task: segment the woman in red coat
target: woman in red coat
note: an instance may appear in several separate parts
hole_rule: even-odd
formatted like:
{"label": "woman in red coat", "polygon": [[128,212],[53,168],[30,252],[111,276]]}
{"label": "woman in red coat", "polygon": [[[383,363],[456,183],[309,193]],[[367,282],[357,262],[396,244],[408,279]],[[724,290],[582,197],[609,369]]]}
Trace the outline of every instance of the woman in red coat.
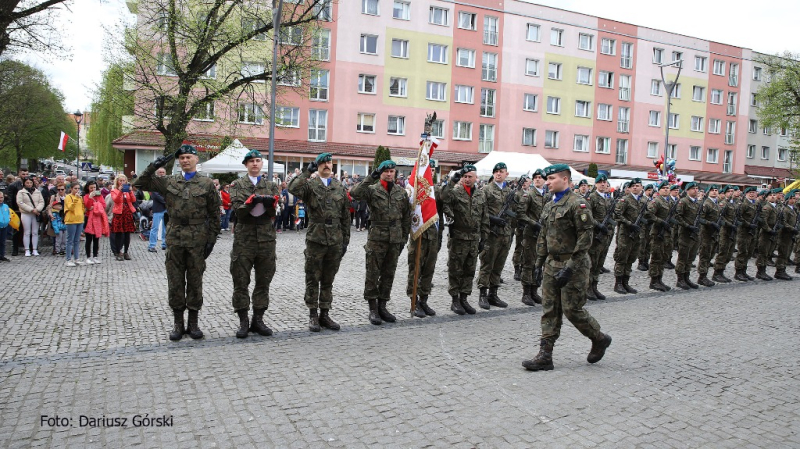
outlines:
{"label": "woman in red coat", "polygon": [[101,236],[109,236],[110,229],[105,211],[105,201],[95,182],[89,180],[84,187],[84,200],[87,222],[86,227],[84,231],[86,236],[85,248],[87,260],[87,264],[97,264],[102,263],[98,257],[99,241]]}
{"label": "woman in red coat", "polygon": [[130,243],[130,236],[135,231],[135,227],[133,214],[135,211],[135,194],[131,191],[131,187],[126,176],[120,173],[115,180],[113,188],[110,194],[112,198],[113,206],[112,212],[113,216],[110,229],[115,234],[117,253],[114,254],[117,261],[127,260],[131,260],[128,251]]}

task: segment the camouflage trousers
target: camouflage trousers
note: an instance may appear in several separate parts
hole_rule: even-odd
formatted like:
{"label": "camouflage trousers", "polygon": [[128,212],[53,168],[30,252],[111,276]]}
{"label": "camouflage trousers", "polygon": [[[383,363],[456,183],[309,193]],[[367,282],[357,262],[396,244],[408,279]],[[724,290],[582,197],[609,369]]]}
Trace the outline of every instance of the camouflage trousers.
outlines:
{"label": "camouflage trousers", "polygon": [[599,281],[599,278],[608,253],[613,236],[608,234],[603,234],[595,232],[593,241],[589,251],[589,255],[591,263],[590,274],[590,281],[595,282]]}
{"label": "camouflage trousers", "polygon": [[168,287],[169,308],[182,310],[186,308],[193,310],[200,310],[203,304],[202,283],[206,265],[204,257],[204,245],[189,247],[183,247],[175,245],[169,245],[167,250],[165,263]]}
{"label": "camouflage trousers", "polygon": [[[435,272],[435,268],[438,254],[438,241],[426,239],[420,236],[420,253],[419,278],[417,282],[417,295],[422,296],[426,296],[430,295],[432,288],[432,280]],[[410,240],[408,247],[408,265],[407,296],[412,297],[414,284],[417,248],[417,240]]]}
{"label": "camouflage trousers", "polygon": [[539,285],[534,278],[533,274],[535,269],[536,257],[537,259],[536,249],[539,233],[531,233],[529,230],[523,238],[523,249],[521,259],[521,281],[523,285],[530,285],[538,287]]}
{"label": "camouflage trousers", "polygon": [[514,250],[512,258],[513,267],[522,266],[522,258],[524,238],[523,233],[524,228],[518,228],[515,228],[514,235]]}
{"label": "camouflage trousers", "polygon": [[448,293],[452,296],[462,293],[468,295],[472,294],[473,282],[477,263],[479,242],[476,240],[457,240],[449,237],[448,242]]}
{"label": "camouflage trousers", "polygon": [[270,285],[276,271],[276,241],[247,243],[235,241],[230,256],[230,271],[233,281],[233,288],[232,303],[234,311],[245,310],[249,308],[251,301],[249,290],[251,272],[255,270],[255,285],[252,295],[252,309],[267,309],[269,305],[269,293]]}
{"label": "camouflage trousers", "polygon": [[639,249],[638,260],[646,262],[650,259],[651,247],[651,242],[650,235],[653,224],[649,224],[642,227],[640,236],[640,240],[641,244]]}
{"label": "camouflage trousers", "polygon": [[736,243],[738,251],[735,261],[735,268],[738,270],[746,269],[748,262],[752,257],[755,246],[755,237],[749,232],[750,230],[746,227],[740,227],[738,231]]}
{"label": "camouflage trousers", "polygon": [[794,260],[795,264],[800,264],[800,236],[795,236],[794,239],[794,247],[793,251],[794,253],[794,257],[793,262]]}
{"label": "camouflage trousers", "polygon": [[545,263],[542,288],[543,308],[541,322],[542,334],[541,338],[553,343],[559,338],[564,315],[586,338],[594,339],[600,331],[600,325],[584,308],[586,301],[586,290],[589,285],[589,274],[590,262],[587,255],[582,261],[577,261],[573,267],[573,274],[568,283],[562,288],[556,287],[555,274],[566,265],[566,262],[558,262],[549,256]]}
{"label": "camouflage trousers", "polygon": [[399,256],[403,249],[404,243],[392,243],[386,242],[368,241],[364,246],[366,258],[366,270],[364,294],[364,299],[369,300],[373,299],[390,300],[392,287],[397,267]]}
{"label": "camouflage trousers", "polygon": [[767,267],[767,262],[771,257],[777,243],[777,236],[775,236],[774,242],[768,232],[762,231],[759,235],[757,249],[758,247],[758,256],[756,262],[756,267]]}
{"label": "camouflage trousers", "polygon": [[617,235],[617,246],[615,250],[614,257],[615,264],[614,271],[615,276],[630,276],[631,272],[631,266],[636,260],[639,254],[639,248],[642,243],[638,234],[632,238],[630,237],[626,226],[621,226]]}
{"label": "camouflage trousers", "polygon": [[478,280],[478,288],[496,287],[500,285],[500,279],[510,249],[511,241],[511,235],[500,235],[490,234],[485,244],[484,250],[480,255],[481,265]]}
{"label": "camouflage trousers", "polygon": [[670,231],[666,230],[663,234],[650,235],[648,240],[650,241],[651,246],[649,268],[649,272],[648,273],[651,278],[655,278],[663,276],[664,266],[668,260],[670,260],[673,249],[673,244]]}
{"label": "camouflage trousers", "polygon": [[706,276],[708,272],[716,248],[718,244],[719,233],[714,232],[704,229],[701,233],[701,242],[699,248],[699,259],[697,269],[699,275]]}
{"label": "camouflage trousers", "polygon": [[734,245],[736,238],[736,229],[731,229],[731,227],[726,225],[722,229],[719,238],[718,252],[714,264],[714,270],[724,270],[732,258],[733,254]]}
{"label": "camouflage trousers", "polygon": [[793,244],[792,235],[785,232],[780,232],[776,239],[778,252],[776,260],[776,270],[785,270],[793,248]]}
{"label": "camouflage trousers", "polygon": [[675,270],[677,274],[688,274],[691,270],[691,265],[697,256],[699,245],[697,238],[694,238],[686,228],[680,230],[679,234],[678,249],[678,257]]}
{"label": "camouflage trousers", "polygon": [[307,307],[311,309],[321,308],[330,310],[332,303],[332,287],[334,279],[339,269],[342,257],[342,248],[341,244],[326,245],[306,240],[305,259],[305,283],[306,287],[304,299]]}

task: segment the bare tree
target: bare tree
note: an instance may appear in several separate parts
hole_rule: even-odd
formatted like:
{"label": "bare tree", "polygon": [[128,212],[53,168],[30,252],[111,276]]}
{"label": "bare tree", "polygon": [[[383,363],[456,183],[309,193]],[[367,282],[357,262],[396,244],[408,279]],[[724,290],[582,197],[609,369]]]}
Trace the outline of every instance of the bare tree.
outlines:
{"label": "bare tree", "polygon": [[71,2],[68,0],[2,0],[0,4],[0,55],[7,51],[22,50],[46,51],[55,53],[63,51],[64,47],[61,43],[60,34],[55,27],[55,17],[60,10],[66,7]]}

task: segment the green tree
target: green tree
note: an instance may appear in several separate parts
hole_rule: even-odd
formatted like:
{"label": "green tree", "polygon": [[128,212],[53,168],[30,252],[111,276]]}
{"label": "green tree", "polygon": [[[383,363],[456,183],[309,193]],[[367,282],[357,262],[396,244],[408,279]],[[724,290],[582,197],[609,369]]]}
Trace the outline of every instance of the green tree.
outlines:
{"label": "green tree", "polygon": [[590,163],[587,170],[587,176],[592,178],[596,178],[598,175],[598,167],[596,163]]}
{"label": "green tree", "polygon": [[[758,116],[762,126],[774,129],[785,129],[792,136],[790,154],[796,154],[800,147],[800,54],[794,54],[787,52],[782,55],[762,55],[756,58],[756,63],[763,67],[763,75],[765,82],[761,84],[756,94]],[[800,174],[796,161],[792,165],[796,175]]]}
{"label": "green tree", "polygon": [[0,4],[0,56],[7,50],[15,51],[24,50],[45,51],[56,54],[65,50],[61,43],[61,32],[55,26],[55,17],[58,11],[71,3],[65,0],[3,0]]}
{"label": "green tree", "polygon": [[[0,62],[0,165],[9,165],[19,169],[22,165],[22,159],[36,159],[64,155],[58,151],[59,132],[63,131],[76,138],[76,123],[65,113],[62,94],[51,86],[42,72],[18,61],[5,60]],[[69,154],[77,154],[77,148],[71,140],[67,150]],[[31,164],[30,169],[36,168]]]}
{"label": "green tree", "polygon": [[380,164],[382,162],[387,160],[391,160],[390,148],[386,147],[380,146],[376,149],[373,165],[373,169],[377,168]]}
{"label": "green tree", "polygon": [[94,153],[99,164],[111,166],[117,168],[121,168],[123,163],[123,154],[112,147],[112,142],[124,134],[122,121],[124,116],[133,114],[133,95],[124,89],[123,85],[126,71],[132,71],[131,64],[124,65],[120,64],[112,64],[103,74],[102,80],[95,93],[91,107],[92,115],[92,125],[89,129],[87,136],[87,143]]}

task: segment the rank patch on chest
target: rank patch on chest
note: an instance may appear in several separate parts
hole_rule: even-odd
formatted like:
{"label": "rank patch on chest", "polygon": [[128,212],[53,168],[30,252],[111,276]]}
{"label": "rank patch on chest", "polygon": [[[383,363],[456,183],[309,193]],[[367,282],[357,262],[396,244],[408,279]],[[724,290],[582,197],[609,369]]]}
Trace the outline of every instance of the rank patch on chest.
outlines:
{"label": "rank patch on chest", "polygon": [[584,212],[584,214],[580,214],[582,215],[580,216],[582,221],[585,222],[587,221],[587,216]]}

